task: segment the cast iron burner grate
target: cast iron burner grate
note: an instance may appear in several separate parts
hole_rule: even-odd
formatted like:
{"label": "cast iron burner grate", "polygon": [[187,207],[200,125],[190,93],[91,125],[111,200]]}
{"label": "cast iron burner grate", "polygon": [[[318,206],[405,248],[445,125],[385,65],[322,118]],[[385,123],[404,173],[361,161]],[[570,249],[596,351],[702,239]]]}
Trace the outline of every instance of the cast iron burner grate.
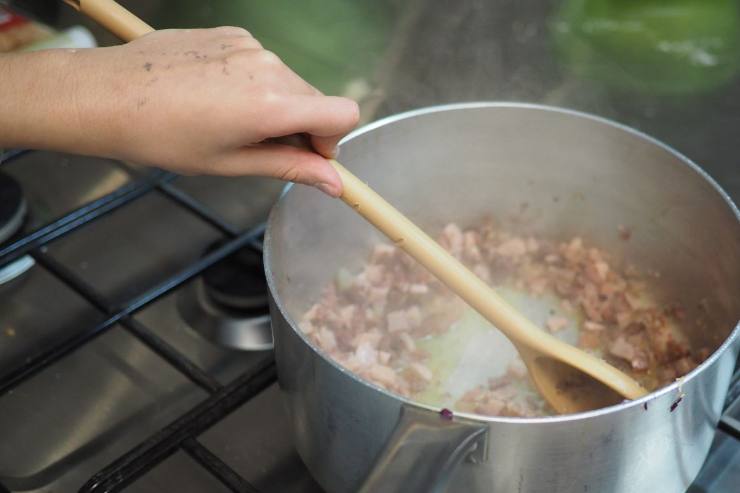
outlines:
{"label": "cast iron burner grate", "polygon": [[[254,492],[258,490],[200,442],[198,436],[276,381],[276,369],[272,355],[266,356],[261,362],[226,385],[220,383],[145,325],[132,317],[138,311],[230,257],[240,259],[254,268],[255,258],[259,258],[264,224],[242,231],[235,230],[229,223],[201,203],[171,184],[177,175],[157,170],[18,237],[12,238],[0,246],[0,269],[26,256],[32,257],[37,263],[78,294],[94,307],[106,314],[105,320],[26,359],[24,363],[0,376],[0,396],[8,394],[37,374],[119,324],[179,372],[209,394],[208,398],[95,474],[81,489],[80,493],[99,493],[120,491],[178,451],[183,451],[233,492]],[[69,268],[45,253],[44,246],[57,238],[72,234],[81,227],[133,202],[149,194],[159,194],[177,204],[184,213],[194,215],[219,230],[225,239],[200,258],[150,289],[140,292],[120,307],[109,304],[99,290],[82,279]],[[0,165],[22,154],[15,151],[0,157]],[[11,182],[7,189],[9,198],[13,198],[19,190]],[[19,215],[17,207],[8,207],[8,217],[15,218]],[[216,276],[215,284],[222,286],[225,278]],[[0,493],[9,489],[0,483]],[[245,249],[251,252],[234,255]]]}
{"label": "cast iron burner grate", "polygon": [[[276,369],[272,355],[265,358],[260,364],[239,376],[226,385],[222,385],[187,357],[132,317],[136,312],[226,259],[254,267],[255,254],[261,253],[261,237],[264,231],[264,225],[239,232],[204,205],[171,184],[176,175],[161,171],[155,171],[9,242],[0,246],[0,269],[28,254],[40,265],[80,295],[90,304],[108,316],[104,321],[25,360],[23,364],[0,376],[0,397],[22,385],[34,375],[62,359],[118,324],[151,349],[172,367],[208,393],[209,397],[99,471],[81,488],[80,493],[103,493],[120,491],[178,451],[183,451],[231,491],[241,493],[250,493],[259,491],[198,440],[200,434],[217,423],[276,381]],[[184,213],[193,214],[221,231],[226,239],[202,257],[152,288],[139,293],[121,306],[111,306],[95,287],[88,284],[64,265],[45,253],[43,247],[55,239],[73,233],[79,228],[152,193],[158,193],[181,207]],[[210,282],[221,294],[228,293],[241,295],[243,301],[256,293],[251,291],[234,293],[229,287],[232,280],[217,269],[212,269]],[[726,416],[719,425],[720,429],[740,440],[740,422]],[[0,157],[0,164],[21,153],[16,152]],[[233,255],[245,248],[251,250],[252,254]],[[9,491],[0,483],[0,493]]]}

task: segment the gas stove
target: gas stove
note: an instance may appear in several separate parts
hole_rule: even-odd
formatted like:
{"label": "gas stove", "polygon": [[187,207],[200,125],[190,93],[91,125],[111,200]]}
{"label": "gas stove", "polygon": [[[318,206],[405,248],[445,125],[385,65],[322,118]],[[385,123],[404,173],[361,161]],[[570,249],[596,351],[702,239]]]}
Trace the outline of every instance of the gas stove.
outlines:
{"label": "gas stove", "polygon": [[[0,168],[4,238],[0,248],[0,341],[0,491],[79,492],[320,492],[294,450],[288,421],[277,386],[260,258],[265,216],[281,191],[281,183],[255,178],[180,177],[157,170],[145,170],[119,162],[42,152],[28,152],[5,161]],[[733,492],[740,479],[740,442],[719,429],[713,449],[691,492]],[[738,436],[732,417],[740,418],[740,409],[734,409],[721,426]]]}

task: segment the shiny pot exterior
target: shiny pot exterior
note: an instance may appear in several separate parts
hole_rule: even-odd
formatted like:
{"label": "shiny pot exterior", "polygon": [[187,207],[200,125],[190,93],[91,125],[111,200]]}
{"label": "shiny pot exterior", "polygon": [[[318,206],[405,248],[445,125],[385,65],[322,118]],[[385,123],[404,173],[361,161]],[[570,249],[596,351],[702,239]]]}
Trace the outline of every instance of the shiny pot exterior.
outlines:
{"label": "shiny pot exterior", "polygon": [[[715,350],[710,358],[684,378],[639,400],[588,413],[533,419],[455,415],[454,422],[478,431],[475,446],[455,449],[462,454],[460,464],[447,460],[441,446],[448,442],[449,422],[437,416],[438,410],[414,403],[362,381],[327,358],[303,336],[296,323],[340,267],[359,267],[378,235],[342,203],[303,187],[291,187],[273,211],[266,236],[265,255],[279,380],[291,414],[298,452],[317,480],[330,492],[381,491],[560,492],[683,492],[697,475],[712,441],[740,346],[738,341],[740,305],[740,214],[723,192],[693,164],[665,146],[633,130],[599,118],[560,109],[520,104],[473,103],[430,108],[388,118],[352,133],[343,143],[341,161],[413,220],[432,231],[449,221],[471,226],[489,213],[497,215],[526,207],[525,229],[564,238],[579,234],[630,262],[659,269],[670,298],[682,300],[692,318],[699,309],[711,313],[710,325],[687,333],[695,347],[708,346]],[[428,445],[416,443],[394,461],[395,471],[377,471],[380,458],[399,447],[399,426],[423,414]],[[421,485],[413,479],[443,470],[450,476]],[[617,226],[629,225],[634,232],[631,241],[618,241]],[[366,485],[378,473],[384,476],[383,488]]]}

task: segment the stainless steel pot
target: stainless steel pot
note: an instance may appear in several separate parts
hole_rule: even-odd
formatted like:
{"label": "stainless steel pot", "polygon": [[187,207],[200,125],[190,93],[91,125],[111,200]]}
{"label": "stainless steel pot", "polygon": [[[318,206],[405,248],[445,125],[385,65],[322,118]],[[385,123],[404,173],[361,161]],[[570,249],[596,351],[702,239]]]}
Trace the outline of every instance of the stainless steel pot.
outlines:
{"label": "stainless steel pot", "polygon": [[[529,227],[541,234],[562,237],[582,235],[633,262],[660,270],[667,295],[683,301],[692,316],[706,308],[711,322],[709,328],[693,327],[688,336],[694,345],[715,349],[710,358],[681,380],[642,399],[587,413],[531,419],[456,414],[452,421],[444,420],[436,409],[404,399],[361,380],[326,357],[304,337],[296,323],[341,266],[359,266],[378,235],[345,205],[304,187],[291,187],[272,211],[264,249],[279,377],[290,410],[298,451],[317,480],[330,492],[376,491],[555,492],[683,492],[696,476],[711,444],[740,346],[740,213],[714,181],[686,158],[643,134],[604,119],[570,111],[533,105],[475,103],[429,108],[387,118],[356,131],[343,142],[341,161],[411,218],[432,232],[448,221],[474,225],[484,214],[503,214],[528,203]],[[630,242],[617,240],[618,225],[629,225],[634,233]]]}

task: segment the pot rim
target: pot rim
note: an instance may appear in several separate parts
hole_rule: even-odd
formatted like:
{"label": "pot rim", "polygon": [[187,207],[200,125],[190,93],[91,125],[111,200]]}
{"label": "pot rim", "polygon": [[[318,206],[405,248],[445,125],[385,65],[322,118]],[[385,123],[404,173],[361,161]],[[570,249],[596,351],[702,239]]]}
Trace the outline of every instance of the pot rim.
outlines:
{"label": "pot rim", "polygon": [[[423,115],[447,111],[488,108],[514,108],[538,110],[581,118],[604,124],[636,136],[668,152],[710,184],[732,211],[740,226],[740,211],[730,197],[712,177],[690,159],[666,144],[636,129],[601,116],[566,108],[532,103],[479,101],[438,105],[420,108],[388,116],[372,122],[354,130],[341,140],[340,144],[381,127],[395,122]],[[675,391],[681,392],[682,386],[710,366],[740,338],[740,318],[732,331],[722,344],[705,360],[693,370],[673,383],[650,393],[638,399],[587,412],[531,418],[517,417],[487,416],[464,412],[454,412],[455,417],[479,422],[492,423],[530,424],[537,423],[559,423],[599,417],[640,406]],[[359,377],[339,364],[313,344],[300,329],[298,323],[289,316],[275,286],[271,266],[271,257],[272,227],[277,215],[276,211],[284,206],[285,196],[293,186],[291,182],[284,189],[269,216],[264,239],[264,266],[270,295],[280,313],[290,325],[292,331],[296,333],[309,348],[326,362],[358,383],[406,405],[438,413],[443,408],[422,403],[391,392]]]}

